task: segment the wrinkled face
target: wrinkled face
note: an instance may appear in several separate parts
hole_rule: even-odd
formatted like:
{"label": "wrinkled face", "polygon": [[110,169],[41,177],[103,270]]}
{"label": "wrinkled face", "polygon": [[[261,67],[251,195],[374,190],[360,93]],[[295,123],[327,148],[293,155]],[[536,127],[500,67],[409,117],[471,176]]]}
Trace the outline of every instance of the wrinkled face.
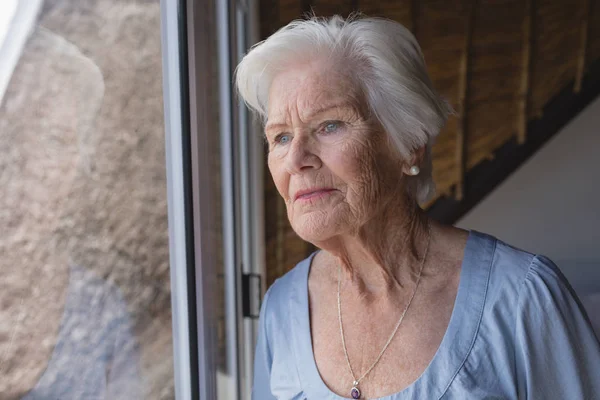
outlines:
{"label": "wrinkled face", "polygon": [[308,242],[319,243],[337,235],[355,233],[368,221],[376,216],[394,196],[398,196],[402,164],[377,122],[365,117],[367,113],[359,91],[347,77],[331,68],[323,68],[322,64],[314,63],[304,66],[291,68],[277,75],[270,88],[268,118],[265,131],[269,145],[268,164],[278,191],[285,201],[289,220],[296,233]]}

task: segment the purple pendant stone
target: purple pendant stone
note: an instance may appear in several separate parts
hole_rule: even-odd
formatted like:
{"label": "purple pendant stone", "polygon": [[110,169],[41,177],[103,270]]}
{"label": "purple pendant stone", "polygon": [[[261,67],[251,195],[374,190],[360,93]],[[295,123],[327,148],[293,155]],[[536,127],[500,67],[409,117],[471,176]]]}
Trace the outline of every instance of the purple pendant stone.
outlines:
{"label": "purple pendant stone", "polygon": [[351,395],[352,399],[360,399],[360,394],[361,396],[359,389],[357,387],[353,387],[351,390]]}

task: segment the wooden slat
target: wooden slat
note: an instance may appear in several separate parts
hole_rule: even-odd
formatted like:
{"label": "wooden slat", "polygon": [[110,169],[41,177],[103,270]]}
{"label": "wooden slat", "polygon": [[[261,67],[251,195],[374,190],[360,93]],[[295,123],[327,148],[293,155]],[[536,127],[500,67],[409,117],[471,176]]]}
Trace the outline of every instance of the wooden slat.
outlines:
{"label": "wooden slat", "polygon": [[280,0],[259,0],[260,31],[261,38],[265,38],[272,34],[280,27],[279,20],[279,8]]}
{"label": "wooden slat", "polygon": [[356,10],[359,11],[369,17],[384,17],[386,14],[382,11],[383,9],[381,5],[379,0],[360,0],[362,1],[357,1]]}
{"label": "wooden slat", "polygon": [[589,11],[587,47],[586,56],[586,70],[598,59],[600,58],[600,1],[596,0],[590,0]]}
{"label": "wooden slat", "polygon": [[456,200],[462,200],[464,195],[465,155],[466,141],[468,127],[467,124],[467,111],[466,103],[468,94],[469,72],[469,64],[471,45],[471,41],[475,18],[478,0],[471,0],[468,9],[462,55],[459,68],[459,79],[458,108],[459,122],[456,141],[456,157],[455,161],[457,166],[456,186],[455,195]]}
{"label": "wooden slat", "polygon": [[411,30],[416,39],[417,37],[418,39],[418,29],[419,13],[420,11],[419,6],[419,2],[422,0],[412,0],[411,3]]}
{"label": "wooden slat", "polygon": [[[279,26],[284,26],[294,20],[302,17],[304,11],[304,7],[308,7],[303,1],[299,0],[279,0],[278,6],[279,22]],[[310,5],[308,5],[308,6],[310,10]]]}
{"label": "wooden slat", "polygon": [[577,68],[574,87],[574,91],[578,93],[581,89],[582,82],[585,71],[586,60],[587,54],[587,48],[589,29],[590,7],[590,0],[582,0],[583,2],[582,11],[580,33],[581,31],[580,43],[580,47],[579,51]]}
{"label": "wooden slat", "polygon": [[312,0],[311,3],[315,13],[318,16],[326,17],[336,15],[340,15],[345,18],[353,11],[356,5],[353,0]]}
{"label": "wooden slat", "polygon": [[572,85],[576,74],[580,40],[580,24],[581,20],[579,7],[576,7],[573,1],[535,0],[533,4],[533,41],[531,61],[532,64],[530,82],[529,118],[539,118],[549,101],[568,85]]}
{"label": "wooden slat", "polygon": [[382,17],[394,20],[403,24],[406,28],[410,30],[412,26],[411,13],[413,0],[355,0],[354,3],[353,10],[359,10],[370,17]]}
{"label": "wooden slat", "polygon": [[[402,24],[408,29],[412,31],[413,28],[412,25],[413,20],[412,19],[413,0],[380,0],[379,2],[381,6],[385,13],[385,17],[396,21]],[[369,0],[361,0],[364,2]]]}
{"label": "wooden slat", "polygon": [[523,24],[522,68],[521,80],[518,101],[518,115],[517,140],[519,144],[524,144],[526,141],[530,87],[531,61],[531,55],[533,32],[533,17],[534,13],[533,4],[533,0],[525,0],[525,12]]}

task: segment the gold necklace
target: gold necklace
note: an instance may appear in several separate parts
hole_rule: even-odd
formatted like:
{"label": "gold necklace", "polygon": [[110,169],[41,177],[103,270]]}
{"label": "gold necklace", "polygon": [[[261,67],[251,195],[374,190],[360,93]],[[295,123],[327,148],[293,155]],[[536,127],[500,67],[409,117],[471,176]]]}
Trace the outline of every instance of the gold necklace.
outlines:
{"label": "gold necklace", "polygon": [[360,399],[361,397],[359,386],[360,381],[367,376],[380,360],[382,356],[389,346],[398,330],[409,307],[415,295],[420,282],[422,272],[429,249],[431,238],[431,229],[429,225],[428,232],[428,240],[426,249],[422,259],[415,287],[407,304],[400,316],[400,317],[393,331],[388,340],[376,359],[368,369],[361,377],[357,379],[351,366],[345,342],[342,319],[340,294],[341,282],[341,266],[338,265],[338,285],[337,296],[338,314],[341,338],[344,352],[348,367],[350,371],[353,381],[352,387],[350,393],[352,399]]}

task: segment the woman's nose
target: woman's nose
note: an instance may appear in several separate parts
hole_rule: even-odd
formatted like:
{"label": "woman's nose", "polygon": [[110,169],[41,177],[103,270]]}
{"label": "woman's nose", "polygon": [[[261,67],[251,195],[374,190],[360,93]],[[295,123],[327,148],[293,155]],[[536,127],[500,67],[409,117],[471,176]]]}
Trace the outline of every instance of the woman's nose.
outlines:
{"label": "woman's nose", "polygon": [[306,171],[310,169],[317,169],[321,167],[322,163],[319,157],[315,153],[314,145],[309,136],[301,134],[295,136],[290,144],[290,147],[286,156],[286,166],[290,174],[298,174]]}

